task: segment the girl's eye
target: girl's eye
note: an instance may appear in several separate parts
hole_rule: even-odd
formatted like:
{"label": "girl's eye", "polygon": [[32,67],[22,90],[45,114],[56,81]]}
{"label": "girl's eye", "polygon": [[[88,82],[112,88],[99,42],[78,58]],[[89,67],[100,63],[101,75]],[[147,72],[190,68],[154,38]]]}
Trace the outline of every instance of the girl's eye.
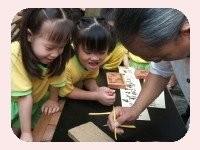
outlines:
{"label": "girl's eye", "polygon": [[47,47],[46,46],[46,50],[49,51],[53,50],[53,48]]}
{"label": "girl's eye", "polygon": [[103,51],[98,53],[101,55],[102,55],[106,54],[106,51]]}
{"label": "girl's eye", "polygon": [[87,54],[91,54],[91,52],[89,51],[83,51]]}

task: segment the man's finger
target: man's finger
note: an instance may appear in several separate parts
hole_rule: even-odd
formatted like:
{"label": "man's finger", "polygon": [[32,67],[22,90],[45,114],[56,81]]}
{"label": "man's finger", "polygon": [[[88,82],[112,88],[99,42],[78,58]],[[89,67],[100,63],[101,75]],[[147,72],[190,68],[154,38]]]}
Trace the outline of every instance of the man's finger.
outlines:
{"label": "man's finger", "polygon": [[116,133],[119,134],[123,134],[124,132],[125,131],[121,128],[116,128]]}
{"label": "man's finger", "polygon": [[114,118],[113,120],[114,116],[113,118],[113,112],[111,112],[108,117],[108,123],[109,127],[113,132],[114,128]]}

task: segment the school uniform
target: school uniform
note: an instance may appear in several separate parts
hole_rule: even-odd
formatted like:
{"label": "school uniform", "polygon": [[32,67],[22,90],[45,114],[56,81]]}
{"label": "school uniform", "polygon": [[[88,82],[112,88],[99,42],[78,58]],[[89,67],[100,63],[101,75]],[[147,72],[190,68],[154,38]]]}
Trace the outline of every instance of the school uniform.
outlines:
{"label": "school uniform", "polygon": [[[41,107],[43,104],[48,98],[48,89],[50,85],[53,87],[59,88],[65,85],[64,71],[60,76],[49,77],[47,74],[48,70],[49,69],[44,66],[38,63],[38,67],[42,69],[43,75],[43,76],[40,80],[40,78],[33,77],[29,74],[27,72],[24,67],[22,60],[22,56],[20,43],[18,42],[13,42],[11,45],[11,117],[12,127],[20,128],[19,119],[19,112],[18,101],[20,97],[24,96],[31,95],[33,99],[32,118],[32,126],[34,126],[36,122],[37,122],[38,117],[34,117],[34,115],[38,116],[38,111],[40,111]],[[37,118],[37,119],[34,120],[34,118]]]}
{"label": "school uniform", "polygon": [[118,68],[118,67],[122,62],[127,50],[121,43],[117,43],[116,47],[115,48],[104,60],[102,64],[103,64],[102,68],[108,70],[113,70]]}
{"label": "school uniform", "polygon": [[59,95],[62,97],[64,97],[71,93],[74,89],[78,83],[78,82],[83,81],[89,79],[96,79],[99,73],[99,70],[89,71],[85,68],[82,65],[76,55],[74,55],[69,61],[66,65],[65,72],[66,85],[59,90]]}

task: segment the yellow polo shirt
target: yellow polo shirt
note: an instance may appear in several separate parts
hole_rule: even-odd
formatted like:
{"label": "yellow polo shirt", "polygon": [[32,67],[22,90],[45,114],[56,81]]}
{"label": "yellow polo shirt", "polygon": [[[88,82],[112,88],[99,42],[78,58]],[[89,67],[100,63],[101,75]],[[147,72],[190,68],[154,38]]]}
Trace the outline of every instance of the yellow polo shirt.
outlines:
{"label": "yellow polo shirt", "polygon": [[102,64],[103,64],[103,69],[110,70],[117,69],[118,67],[122,62],[125,55],[127,51],[127,50],[121,43],[117,43],[116,47],[115,48],[104,60]]}
{"label": "yellow polo shirt", "polygon": [[[44,97],[45,95],[48,90],[48,88],[50,85],[54,87],[61,87],[65,85],[65,79],[64,72],[59,76],[50,77],[46,76],[41,79],[34,77],[33,77],[27,73],[25,69],[22,61],[22,57],[20,43],[18,42],[13,42],[11,45],[11,93],[12,99],[13,99],[17,100],[19,96],[25,96],[31,94],[32,94],[33,100],[34,104],[35,103],[42,99],[43,95]],[[47,68],[41,66],[45,74],[46,71],[47,73]]]}
{"label": "yellow polo shirt", "polygon": [[97,75],[98,77],[99,70],[91,71],[86,70],[80,63],[76,55],[74,55],[69,61],[66,66],[65,71],[66,85],[60,89],[59,94],[59,95],[63,97],[66,96],[72,92],[75,87],[75,84],[82,80],[91,79],[91,78],[96,79]]}

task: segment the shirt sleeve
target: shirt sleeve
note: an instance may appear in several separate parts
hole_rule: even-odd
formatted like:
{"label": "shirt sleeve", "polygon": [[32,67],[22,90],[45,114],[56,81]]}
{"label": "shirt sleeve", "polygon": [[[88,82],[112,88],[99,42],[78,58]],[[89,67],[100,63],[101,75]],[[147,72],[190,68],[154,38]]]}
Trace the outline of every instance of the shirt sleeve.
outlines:
{"label": "shirt sleeve", "polygon": [[86,79],[96,79],[99,73],[99,70],[95,71],[89,72],[85,78]]}
{"label": "shirt sleeve", "polygon": [[66,96],[72,92],[75,87],[74,86],[72,75],[70,70],[67,68],[65,71],[65,76],[64,74],[65,80],[65,85],[64,86],[60,88],[59,92],[59,96],[63,97]]}
{"label": "shirt sleeve", "polygon": [[30,94],[32,93],[32,83],[30,79],[29,78],[28,74],[25,69],[23,64],[22,61],[21,53],[19,53],[19,46],[17,46],[15,45],[17,44],[11,46],[11,48],[12,53],[11,54],[11,96],[16,98],[16,97],[29,95]]}
{"label": "shirt sleeve", "polygon": [[121,44],[120,44],[118,45],[117,45],[115,49],[114,48],[113,52],[111,52],[105,60],[103,67],[103,69],[112,70],[112,69],[116,69],[122,62],[126,52],[127,51],[125,47]]}
{"label": "shirt sleeve", "polygon": [[63,73],[61,75],[53,77],[52,78],[50,85],[54,87],[59,88],[65,86],[66,82],[65,75],[65,71],[63,71]]}
{"label": "shirt sleeve", "polygon": [[152,62],[151,61],[150,68],[150,72],[153,74],[159,75],[166,78],[171,76],[173,73],[173,71],[170,61],[162,61],[158,63]]}

